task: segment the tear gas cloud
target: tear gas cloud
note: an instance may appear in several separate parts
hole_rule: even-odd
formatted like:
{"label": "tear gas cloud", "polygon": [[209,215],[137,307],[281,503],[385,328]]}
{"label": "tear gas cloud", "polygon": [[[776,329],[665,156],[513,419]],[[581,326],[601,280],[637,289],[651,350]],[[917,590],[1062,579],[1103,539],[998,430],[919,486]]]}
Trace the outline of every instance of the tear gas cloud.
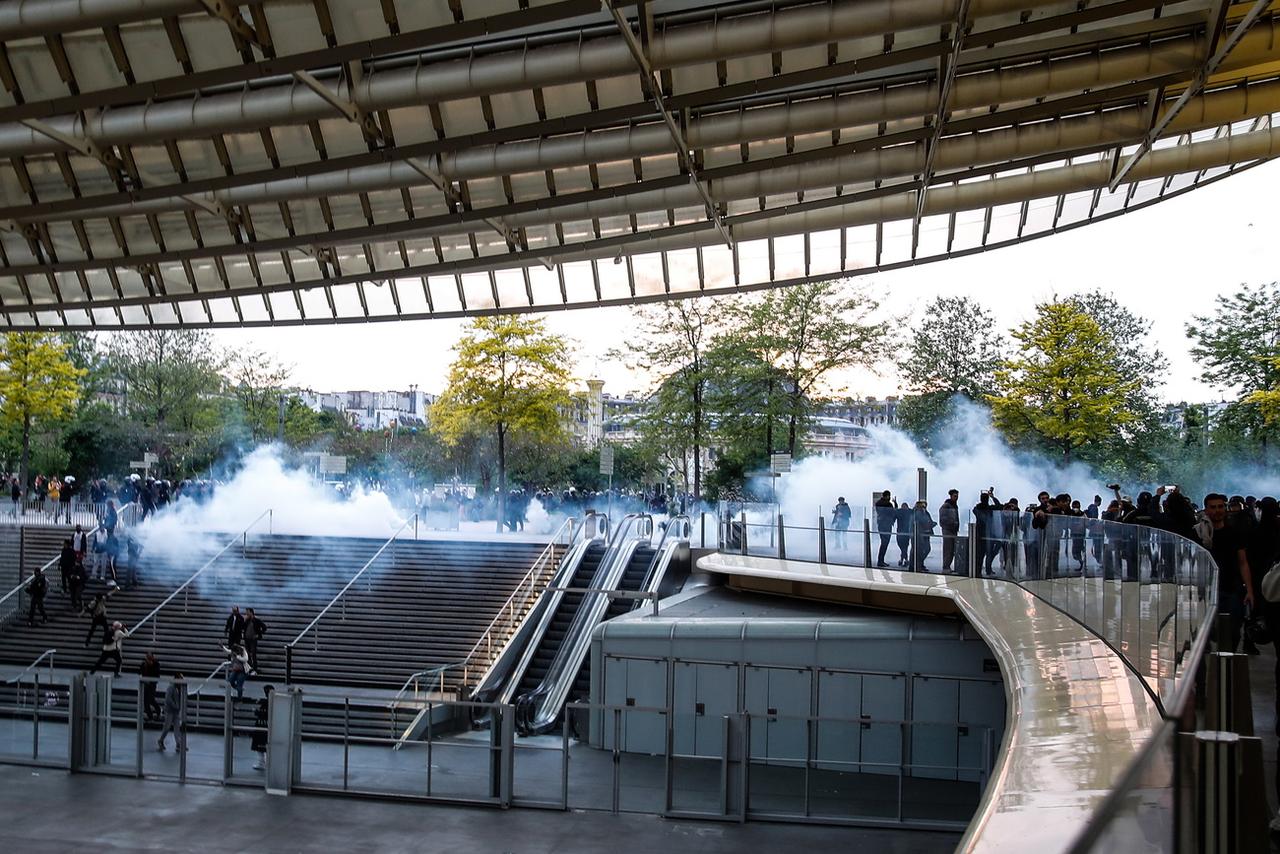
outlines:
{"label": "tear gas cloud", "polygon": [[[853,463],[817,457],[802,460],[778,483],[778,503],[789,525],[814,526],[819,513],[828,516],[838,497],[844,495],[858,520],[872,502],[872,495],[889,488],[896,502],[914,503],[917,497],[917,468],[923,467],[928,473],[928,499],[931,510],[936,510],[952,487],[959,490],[962,511],[978,503],[980,492],[994,486],[996,496],[1003,502],[1015,497],[1024,508],[1043,489],[1055,495],[1066,491],[1086,506],[1097,493],[1107,502],[1113,496],[1104,486],[1111,481],[1081,463],[1063,466],[1038,455],[1011,450],[991,423],[989,409],[966,401],[957,401],[954,423],[937,442],[938,449],[931,460],[907,435],[891,427],[869,427],[876,447],[868,456]],[[1234,466],[1204,475],[1204,480],[1215,490],[1262,495],[1280,492],[1280,476],[1245,466]],[[1121,483],[1122,491],[1135,496],[1140,490],[1154,488],[1156,484]],[[1198,503],[1202,497],[1194,493],[1189,496]]]}

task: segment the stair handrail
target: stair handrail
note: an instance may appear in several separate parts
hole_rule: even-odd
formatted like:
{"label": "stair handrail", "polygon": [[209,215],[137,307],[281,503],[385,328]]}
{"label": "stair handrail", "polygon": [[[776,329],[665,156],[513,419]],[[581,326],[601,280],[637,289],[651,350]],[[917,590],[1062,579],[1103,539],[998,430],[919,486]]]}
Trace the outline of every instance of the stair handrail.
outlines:
{"label": "stair handrail", "polygon": [[405,521],[378,549],[351,578],[343,587],[320,611],[300,633],[283,646],[286,657],[286,682],[292,682],[291,674],[292,652],[297,643],[317,626],[320,621],[329,611],[347,592],[354,584],[395,541],[405,530],[410,524],[417,525],[419,515],[415,512],[412,516]]}
{"label": "stair handrail", "polygon": [[221,672],[228,667],[231,662],[227,659],[218,664],[212,672],[193,689],[189,689],[187,692],[188,697],[196,696]]}
{"label": "stair handrail", "polygon": [[[565,519],[554,533],[544,550],[535,558],[530,568],[518,583],[468,653],[460,660],[419,671],[409,676],[389,705],[396,706],[412,684],[417,696],[419,680],[425,676],[440,676],[442,690],[445,671],[460,668],[464,670],[464,683],[466,683],[471,662],[482,645],[486,644],[486,655],[492,655],[492,633],[503,613],[508,613],[509,627],[513,634],[519,627],[515,622],[515,615],[519,610],[523,610],[526,603],[540,593],[538,589],[546,583],[539,578],[545,575],[548,581],[555,571],[554,550],[566,526],[571,531],[566,546],[571,546],[578,536],[583,535],[589,529],[585,523],[575,530],[576,517],[569,516]],[[529,588],[518,607],[514,603],[515,597],[528,583]],[[551,566],[551,572],[538,573],[539,566]]]}
{"label": "stair handrail", "polygon": [[240,542],[247,542],[248,532],[264,518],[269,516],[273,512],[269,509],[264,511],[251,522],[246,528],[239,532],[201,566],[185,581],[141,619],[125,632],[125,637],[131,637],[148,621],[152,621],[153,633],[152,641],[155,642],[155,616],[180,593],[185,592],[193,582],[214,564],[214,562],[233,546]]}
{"label": "stair handrail", "polygon": [[692,526],[690,517],[686,514],[679,514],[669,518],[666,522],[662,535],[659,539],[652,557],[642,580],[642,589],[649,587],[652,582],[652,576],[662,555],[662,550],[668,536],[678,521],[682,520],[687,533],[682,537],[678,534],[675,542],[691,540]]}
{"label": "stair handrail", "polygon": [[12,678],[5,680],[5,684],[13,684],[21,680],[21,678],[34,669],[47,657],[49,661],[50,680],[53,676],[53,659],[54,655],[57,651],[55,647],[44,651],[30,664],[23,670]]}

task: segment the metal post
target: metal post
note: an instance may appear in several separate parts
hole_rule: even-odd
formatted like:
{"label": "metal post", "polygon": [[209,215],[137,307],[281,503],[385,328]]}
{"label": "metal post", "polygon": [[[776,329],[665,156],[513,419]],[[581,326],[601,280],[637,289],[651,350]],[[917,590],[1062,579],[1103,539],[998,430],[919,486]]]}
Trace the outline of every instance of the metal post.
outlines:
{"label": "metal post", "polygon": [[562,731],[561,790],[561,809],[568,810],[569,774],[569,714],[563,714]]}
{"label": "metal post", "polygon": [[741,554],[745,555],[748,554],[748,543],[747,524],[745,511],[742,511],[740,516],[741,534]]}
{"label": "metal post", "polygon": [[969,578],[977,578],[979,574],[978,545],[976,538],[976,524],[968,521],[967,527],[969,574]]}
{"label": "metal post", "polygon": [[621,708],[614,708],[614,719],[612,753],[612,813],[616,815],[620,810],[620,765],[621,715]]}
{"label": "metal post", "polygon": [[818,562],[824,565],[827,561],[827,555],[825,531],[825,517],[820,513],[818,517],[818,523],[817,527],[818,533]]}
{"label": "metal post", "polygon": [[142,700],[142,693],[145,677],[139,681],[138,690],[135,696],[135,732],[136,736],[135,753],[135,775],[138,779],[143,777],[144,725],[143,716],[144,708]]}
{"label": "metal post", "polygon": [[[234,707],[231,696],[231,687],[229,683],[224,683],[223,712],[223,748],[224,752],[223,773],[224,782],[234,775]],[[201,706],[197,700],[197,712]]]}
{"label": "metal post", "polygon": [[286,683],[291,683],[292,661],[292,644],[288,644],[284,646],[285,653],[286,675]]}
{"label": "metal post", "polygon": [[427,795],[430,796],[432,785],[433,732],[433,701],[427,700]]}
{"label": "metal post", "polygon": [[187,722],[187,716],[188,696],[184,685],[179,695],[179,703],[180,707],[178,729],[174,736],[181,735],[177,749],[179,760],[179,782],[186,783],[186,776],[188,739]]}
{"label": "metal post", "polygon": [[350,727],[350,697],[344,697],[343,745],[343,791],[348,790],[349,768],[349,749]]}
{"label": "metal post", "polygon": [[39,754],[39,727],[40,719],[39,715],[40,701],[40,693],[39,674],[37,670],[34,674],[33,727],[33,741],[32,760],[38,760]]}
{"label": "metal post", "polygon": [[1248,663],[1248,656],[1229,652],[1216,652],[1208,654],[1206,726],[1219,731],[1232,732],[1245,736],[1253,736],[1254,732]]}
{"label": "metal post", "polygon": [[1181,851],[1207,854],[1261,854],[1268,850],[1266,826],[1267,814],[1261,740],[1220,731],[1200,731],[1181,735],[1180,750],[1186,767],[1181,770],[1189,781],[1185,817],[1181,824]]}
{"label": "metal post", "polygon": [[730,718],[726,714],[722,719],[723,728],[722,741],[722,757],[720,778],[721,798],[721,815],[729,815],[729,772],[728,767],[730,752]]}
{"label": "metal post", "polygon": [[864,528],[863,532],[864,550],[864,568],[870,568],[872,565],[871,558],[872,544],[870,526],[870,520],[864,517]]}
{"label": "metal post", "polygon": [[778,555],[779,559],[786,559],[785,537],[784,528],[784,521],[783,516],[780,512],[777,517],[778,542]]}
{"label": "metal post", "polygon": [[704,548],[706,547],[705,528],[705,511],[699,513],[700,519],[700,547]]}

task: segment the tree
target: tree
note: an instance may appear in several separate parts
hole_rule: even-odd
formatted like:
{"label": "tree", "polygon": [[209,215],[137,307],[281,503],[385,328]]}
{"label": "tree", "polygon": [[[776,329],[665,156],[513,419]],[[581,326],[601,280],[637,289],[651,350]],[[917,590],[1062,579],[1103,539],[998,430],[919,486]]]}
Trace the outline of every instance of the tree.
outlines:
{"label": "tree", "polygon": [[201,409],[207,408],[207,398],[218,391],[221,381],[218,373],[225,361],[205,331],[154,329],[117,334],[109,343],[109,363],[116,374],[124,381],[128,413],[142,424],[162,435],[171,427],[191,431]]}
{"label": "tree", "polygon": [[1038,304],[1035,317],[1021,325],[1012,335],[1019,343],[1019,353],[996,372],[997,393],[989,397],[996,425],[1012,437],[1035,440],[1060,451],[1064,462],[1070,462],[1079,449],[1132,422],[1136,417],[1129,402],[1139,380],[1121,375],[1116,366],[1117,350],[1109,335],[1078,305],[1067,300]]}
{"label": "tree", "polygon": [[477,430],[490,430],[497,443],[499,510],[497,529],[500,533],[505,518],[507,438],[511,433],[540,437],[557,434],[562,430],[560,412],[568,403],[568,345],[564,338],[548,333],[542,319],[507,316],[474,319],[454,349],[456,354],[445,391],[431,409],[431,425],[448,445],[456,444],[467,434]]}
{"label": "tree", "polygon": [[995,391],[995,376],[1007,348],[1007,339],[996,329],[994,317],[982,305],[967,297],[938,297],[925,307],[922,320],[913,331],[906,353],[898,365],[903,382],[909,392],[898,408],[899,421],[905,429],[926,445],[940,427],[954,416],[957,396],[973,401],[982,401]]}
{"label": "tree", "polygon": [[707,362],[719,315],[729,310],[732,305],[724,299],[716,303],[704,298],[666,302],[655,306],[640,307],[636,311],[636,334],[626,344],[631,365],[655,378],[644,413],[636,422],[643,443],[651,448],[660,446],[675,470],[682,473],[685,491],[698,498],[702,491],[702,456],[710,434],[706,395],[711,376]]}
{"label": "tree", "polygon": [[1265,413],[1274,412],[1267,403],[1274,399],[1270,393],[1280,389],[1280,324],[1275,319],[1280,316],[1280,282],[1252,286],[1244,285],[1232,295],[1218,295],[1214,314],[1195,317],[1186,327],[1186,333],[1193,343],[1191,353],[1204,366],[1204,378],[1221,389],[1238,394],[1231,420],[1245,432],[1246,437],[1257,442],[1264,457],[1268,451],[1269,441],[1280,423],[1274,416],[1268,420]]}
{"label": "tree", "polygon": [[879,304],[860,288],[846,281],[824,281],[768,290],[760,299],[745,303],[737,311],[736,329],[730,334],[731,345],[777,371],[782,385],[777,389],[787,430],[786,450],[794,456],[802,428],[822,402],[825,380],[835,370],[861,366],[874,367],[884,355],[886,324],[873,320]]}
{"label": "tree", "polygon": [[244,417],[245,424],[252,440],[256,443],[267,440],[278,432],[280,408],[284,385],[290,377],[290,368],[279,363],[262,350],[236,352],[228,361],[227,378]]}
{"label": "tree", "polygon": [[[1280,381],[1269,388],[1254,390],[1245,398],[1246,402],[1257,406],[1265,424],[1270,425],[1280,425]],[[1280,378],[1280,358],[1271,359],[1273,369]]]}
{"label": "tree", "polygon": [[26,489],[31,449],[31,434],[33,426],[41,422],[65,417],[73,410],[79,399],[79,379],[86,373],[72,364],[64,341],[54,334],[37,332],[12,332],[5,335],[0,353],[0,418],[21,430],[20,481]]}

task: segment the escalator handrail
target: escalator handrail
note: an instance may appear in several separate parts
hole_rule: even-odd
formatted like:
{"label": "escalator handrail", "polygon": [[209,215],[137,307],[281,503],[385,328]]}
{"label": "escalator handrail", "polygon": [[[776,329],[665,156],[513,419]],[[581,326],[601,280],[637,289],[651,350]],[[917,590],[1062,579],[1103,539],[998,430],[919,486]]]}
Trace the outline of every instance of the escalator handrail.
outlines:
{"label": "escalator handrail", "polygon": [[[654,592],[662,577],[654,578],[654,574],[663,553],[663,548],[672,529],[678,520],[683,520],[687,530],[683,537],[678,537],[673,546],[681,541],[689,542],[692,531],[692,524],[690,518],[687,514],[679,514],[669,518],[653,554],[640,588],[641,592]],[[636,600],[630,610],[637,608],[641,600]]]}

